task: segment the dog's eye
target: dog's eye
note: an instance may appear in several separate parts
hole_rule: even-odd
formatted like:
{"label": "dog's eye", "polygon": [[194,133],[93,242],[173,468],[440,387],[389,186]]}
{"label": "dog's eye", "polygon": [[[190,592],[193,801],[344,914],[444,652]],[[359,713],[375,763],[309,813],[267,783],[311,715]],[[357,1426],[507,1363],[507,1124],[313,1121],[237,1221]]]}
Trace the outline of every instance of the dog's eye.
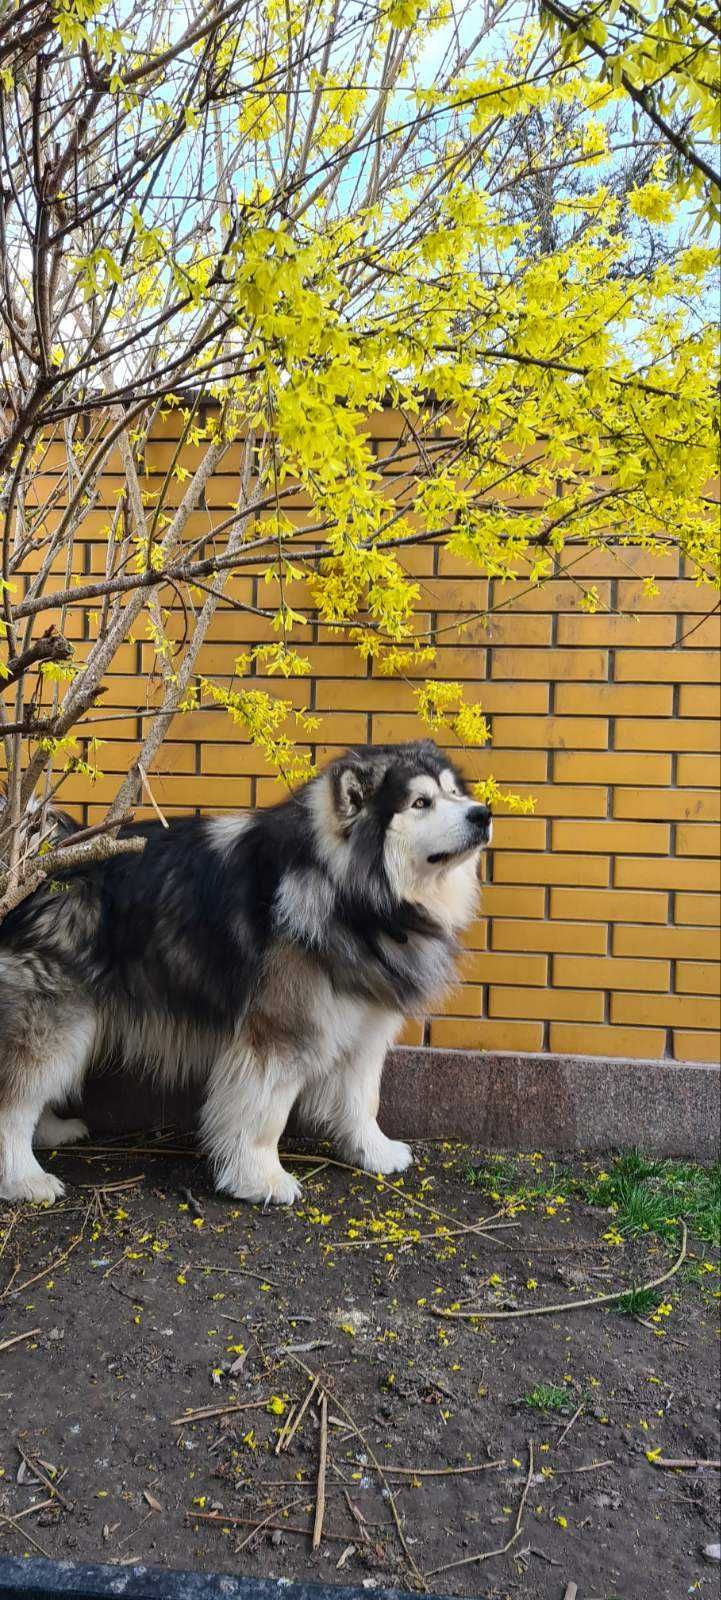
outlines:
{"label": "dog's eye", "polygon": [[427,796],[419,796],[413,803],[413,809],[418,809],[418,810],[431,808],[432,800]]}

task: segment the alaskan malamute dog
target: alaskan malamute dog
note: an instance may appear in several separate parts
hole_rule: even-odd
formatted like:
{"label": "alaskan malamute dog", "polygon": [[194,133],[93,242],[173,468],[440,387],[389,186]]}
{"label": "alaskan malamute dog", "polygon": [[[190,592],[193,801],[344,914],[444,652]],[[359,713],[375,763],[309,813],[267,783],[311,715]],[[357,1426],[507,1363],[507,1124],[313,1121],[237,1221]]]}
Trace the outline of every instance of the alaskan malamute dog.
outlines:
{"label": "alaskan malamute dog", "polygon": [[437,1004],[454,975],[457,933],[472,921],[477,905],[479,852],[491,837],[490,811],[470,798],[458,770],[432,741],[381,748],[361,747],[341,756],[289,800],[257,814],[132,825],[147,840],[144,851],[74,871],[38,890],[7,915],[0,929],[0,1196],[7,1200],[52,1201],[64,1192],[61,1182],[39,1166],[31,1146],[56,1146],[87,1133],[82,1122],[58,1117],[54,1109],[79,1092],[87,1069],[112,1054],[171,1086],[198,1077],[205,1087],[201,1132],[219,1190],[245,1200],[293,1203],[300,1186],[280,1165],[277,1145],[295,1101],[302,1119],[329,1132],[346,1160],[382,1174],[405,1169],[413,1158],[408,1145],[385,1137],[376,1121],[383,1060],[405,1017],[422,1015]]}

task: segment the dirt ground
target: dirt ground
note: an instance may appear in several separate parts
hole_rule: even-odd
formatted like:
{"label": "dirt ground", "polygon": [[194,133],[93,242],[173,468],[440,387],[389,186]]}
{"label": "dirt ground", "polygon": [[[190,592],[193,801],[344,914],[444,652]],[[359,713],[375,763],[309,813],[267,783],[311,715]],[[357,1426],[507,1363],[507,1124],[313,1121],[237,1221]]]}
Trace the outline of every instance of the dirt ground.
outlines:
{"label": "dirt ground", "polygon": [[[304,1198],[292,1211],[239,1205],[212,1194],[203,1162],[171,1138],[57,1153],[51,1163],[69,1184],[66,1200],[51,1210],[0,1206],[0,1553],[192,1568],[454,1594],[560,1600],[573,1580],[580,1600],[675,1600],[688,1594],[717,1595],[719,1566],[702,1552],[718,1538],[718,1470],[664,1467],[667,1459],[719,1460],[718,1251],[690,1231],[687,1258],[676,1275],[621,1315],[617,1304],[498,1320],[438,1315],[440,1311],[515,1311],[591,1297],[659,1277],[680,1254],[681,1224],[625,1232],[613,1209],[588,1202],[603,1162],[551,1163],[535,1153],[508,1163],[461,1145],[425,1145],[406,1179],[382,1181],[330,1164],[326,1151],[296,1145]],[[285,1450],[278,1445],[292,1430],[316,1377],[315,1389]],[[479,1219],[491,1216],[488,1232],[471,1231]],[[218,1414],[183,1420],[203,1407]],[[323,1511],[318,1548],[311,1539]]]}

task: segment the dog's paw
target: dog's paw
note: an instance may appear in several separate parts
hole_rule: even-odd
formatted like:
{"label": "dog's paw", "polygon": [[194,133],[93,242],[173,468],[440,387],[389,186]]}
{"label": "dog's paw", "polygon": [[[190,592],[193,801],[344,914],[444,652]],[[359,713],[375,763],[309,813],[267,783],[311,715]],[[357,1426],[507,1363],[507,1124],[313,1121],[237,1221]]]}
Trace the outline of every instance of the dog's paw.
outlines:
{"label": "dog's paw", "polygon": [[247,1178],[237,1175],[221,1175],[218,1180],[218,1189],[234,1198],[264,1205],[292,1205],[299,1197],[302,1191],[300,1182],[279,1165],[267,1174],[256,1174]]}
{"label": "dog's paw", "polygon": [[385,1175],[404,1171],[413,1163],[413,1153],[411,1147],[403,1141],[389,1139],[381,1134],[375,1137],[372,1143],[363,1149],[360,1163],[364,1170]]}
{"label": "dog's paw", "polygon": [[38,1172],[0,1183],[0,1198],[9,1201],[26,1201],[37,1204],[52,1204],[65,1194],[65,1186],[58,1178],[38,1168]]}
{"label": "dog's paw", "polygon": [[281,1167],[273,1180],[272,1186],[265,1198],[265,1204],[291,1205],[301,1196],[302,1190],[301,1183],[283,1168]]}
{"label": "dog's paw", "polygon": [[89,1128],[82,1120],[74,1118],[60,1118],[52,1114],[44,1114],[40,1119],[32,1142],[39,1148],[54,1148],[78,1143],[89,1137]]}

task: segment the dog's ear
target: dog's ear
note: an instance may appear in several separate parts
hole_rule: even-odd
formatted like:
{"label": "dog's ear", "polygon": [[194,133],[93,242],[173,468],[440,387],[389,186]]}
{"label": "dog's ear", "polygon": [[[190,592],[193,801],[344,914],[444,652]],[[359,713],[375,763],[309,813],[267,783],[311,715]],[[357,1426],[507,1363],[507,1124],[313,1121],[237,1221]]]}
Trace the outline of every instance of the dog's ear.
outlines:
{"label": "dog's ear", "polygon": [[334,795],[336,807],[339,817],[346,822],[353,820],[367,803],[382,780],[383,774],[371,765],[363,763],[359,760],[350,760],[339,766],[334,775]]}

